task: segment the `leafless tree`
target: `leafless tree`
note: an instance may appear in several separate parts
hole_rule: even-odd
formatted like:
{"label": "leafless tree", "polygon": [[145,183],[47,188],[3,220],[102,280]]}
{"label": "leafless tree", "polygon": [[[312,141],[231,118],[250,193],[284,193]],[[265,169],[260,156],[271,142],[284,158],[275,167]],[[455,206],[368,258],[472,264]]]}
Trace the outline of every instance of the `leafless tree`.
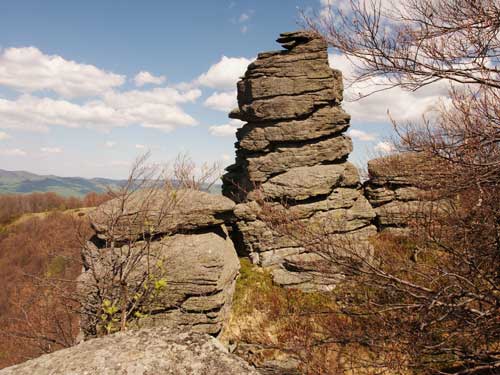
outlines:
{"label": "leafless tree", "polygon": [[152,242],[160,236],[167,236],[175,227],[170,222],[175,220],[175,211],[178,204],[185,198],[186,192],[211,187],[220,176],[219,164],[205,165],[198,170],[196,164],[186,155],[179,155],[175,160],[171,169],[167,166],[161,167],[147,164],[149,153],[136,160],[132,168],[126,184],[117,191],[111,192],[113,200],[97,209],[94,224],[98,223],[98,233],[95,242],[100,242],[98,247],[91,241],[87,241],[82,247],[82,258],[86,271],[82,280],[85,292],[83,297],[81,314],[84,321],[83,327],[91,328],[84,334],[93,336],[126,329],[131,320],[137,320],[150,313],[150,309],[155,306],[155,301],[164,292],[168,270],[168,265],[152,247]]}
{"label": "leafless tree", "polygon": [[441,81],[450,83],[450,101],[437,106],[418,123],[393,123],[399,136],[398,147],[401,152],[417,152],[426,163],[415,166],[413,184],[448,202],[446,207],[424,213],[413,224],[411,237],[395,237],[380,235],[374,240],[375,250],[372,256],[367,256],[355,237],[333,235],[325,229],[294,218],[289,207],[264,202],[259,216],[278,233],[292,237],[297,244],[319,256],[318,269],[322,275],[349,275],[336,293],[345,314],[364,323],[365,333],[349,338],[382,353],[398,353],[399,364],[407,369],[429,373],[458,374],[491,374],[500,372],[500,204],[498,200],[500,181],[499,135],[500,115],[500,5],[499,1],[433,0],[386,1],[352,0],[347,8],[332,6],[327,14],[304,17],[307,25],[324,36],[332,47],[348,56],[357,67],[353,83],[369,81],[380,85],[361,97],[394,87],[413,90]]}
{"label": "leafless tree", "polygon": [[88,221],[75,216],[73,224],[74,242],[71,247],[80,249],[79,254],[75,252],[59,253],[57,245],[47,251],[60,259],[77,274],[79,270],[85,270],[76,280],[76,275],[62,275],[45,272],[35,275],[26,275],[31,281],[30,293],[20,292],[16,301],[18,316],[12,318],[12,328],[8,336],[29,340],[43,352],[49,352],[59,348],[74,345],[78,340],[76,336],[79,324],[85,336],[98,336],[126,329],[149,313],[162,293],[166,292],[166,277],[168,273],[168,266],[153,248],[152,242],[162,236],[167,236],[175,227],[171,225],[175,218],[177,205],[183,200],[190,190],[210,188],[220,177],[221,169],[217,163],[199,168],[187,155],[180,155],[170,166],[149,163],[150,154],[140,157],[134,162],[127,180],[122,186],[109,191],[110,200],[91,213],[94,230],[90,230]]}

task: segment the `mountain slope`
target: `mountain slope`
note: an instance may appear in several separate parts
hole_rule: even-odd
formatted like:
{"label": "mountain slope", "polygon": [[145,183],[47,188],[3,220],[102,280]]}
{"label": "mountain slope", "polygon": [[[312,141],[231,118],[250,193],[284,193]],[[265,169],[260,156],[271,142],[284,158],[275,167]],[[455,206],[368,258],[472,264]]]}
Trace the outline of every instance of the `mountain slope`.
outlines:
{"label": "mountain slope", "polygon": [[9,171],[0,169],[0,194],[21,193],[44,192],[54,192],[66,196],[75,196],[80,197],[90,192],[105,192],[108,187],[116,187],[124,183],[124,180],[116,180],[101,178],[96,178],[88,179],[77,177],[61,177],[50,175],[39,175],[24,171]]}

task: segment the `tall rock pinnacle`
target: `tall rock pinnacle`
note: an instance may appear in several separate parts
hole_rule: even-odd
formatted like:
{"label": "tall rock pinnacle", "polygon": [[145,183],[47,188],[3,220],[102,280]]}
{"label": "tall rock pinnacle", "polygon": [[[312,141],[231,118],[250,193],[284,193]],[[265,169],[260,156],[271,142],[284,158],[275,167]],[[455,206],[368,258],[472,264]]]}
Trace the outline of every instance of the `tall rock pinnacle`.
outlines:
{"label": "tall rock pinnacle", "polygon": [[339,234],[345,233],[354,234],[363,242],[376,231],[371,222],[375,213],[361,192],[358,170],[346,160],[352,149],[351,139],[344,134],[349,125],[350,117],[341,107],[343,89],[341,72],[330,68],[328,61],[327,44],[319,35],[306,31],[282,33],[277,41],[285,48],[281,51],[261,53],[254,62],[250,64],[244,76],[238,83],[238,108],[230,112],[230,117],[246,121],[245,125],[237,131],[236,160],[223,177],[223,194],[240,203],[235,210],[237,218],[236,230],[241,240],[241,251],[259,265],[274,268],[273,274],[277,282],[286,285],[317,289],[317,281],[305,272],[300,272],[306,262],[315,261],[315,256],[289,239],[275,233],[259,220],[252,210],[256,189],[268,200],[277,203],[286,200],[290,210],[304,220],[327,226],[330,233]]}

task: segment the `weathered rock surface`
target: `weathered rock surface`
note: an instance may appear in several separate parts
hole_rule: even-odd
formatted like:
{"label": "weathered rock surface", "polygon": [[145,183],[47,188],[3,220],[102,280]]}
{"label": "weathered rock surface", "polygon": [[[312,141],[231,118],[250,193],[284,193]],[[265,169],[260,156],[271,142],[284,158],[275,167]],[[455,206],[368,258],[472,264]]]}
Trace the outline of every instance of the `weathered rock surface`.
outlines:
{"label": "weathered rock surface", "polygon": [[409,224],[413,223],[429,214],[434,210],[439,209],[445,203],[436,201],[431,194],[415,186],[419,180],[419,171],[425,168],[425,160],[419,155],[411,153],[393,155],[370,160],[368,164],[369,180],[365,182],[364,192],[371,205],[375,208],[376,216],[376,224],[379,230],[388,231],[398,234],[407,233]]}
{"label": "weathered rock surface", "polygon": [[[189,327],[194,331],[216,335],[220,333],[229,314],[237,275],[239,270],[239,261],[232,241],[229,236],[224,223],[232,214],[233,202],[225,197],[194,191],[177,191],[178,202],[170,203],[172,197],[161,194],[151,201],[145,215],[144,207],[139,207],[140,202],[149,201],[140,190],[134,194],[123,210],[124,214],[117,216],[118,202],[111,201],[100,207],[92,217],[92,224],[101,240],[97,240],[87,246],[91,250],[89,255],[98,266],[88,269],[80,276],[81,288],[87,296],[88,306],[92,310],[99,292],[95,282],[95,274],[99,280],[109,274],[114,264],[112,259],[117,259],[118,254],[136,254],[147,249],[149,256],[141,258],[128,277],[128,286],[132,291],[144,282],[144,276],[153,265],[161,264],[161,279],[165,281],[165,286],[156,293],[154,304],[148,303],[146,314],[130,324],[138,327],[166,326],[171,327],[184,326]],[[85,337],[94,337],[96,333],[96,322],[84,314],[81,320],[81,327]],[[108,228],[112,222],[119,222],[115,233],[124,242],[113,245],[111,241],[102,241],[112,233]],[[153,239],[146,243],[146,239],[137,237],[151,234],[144,232],[155,223],[154,219],[162,215],[166,217],[155,227]],[[149,218],[149,224],[144,227],[144,220],[144,215]],[[124,219],[109,222],[109,217]],[[120,292],[118,286],[116,291],[110,290],[111,294]]]}
{"label": "weathered rock surface", "polygon": [[[356,232],[360,240],[360,246],[370,252],[366,239],[375,232],[371,222],[376,214],[362,193],[358,170],[346,160],[352,149],[352,141],[345,133],[349,126],[350,116],[341,108],[343,86],[341,72],[329,67],[326,42],[315,33],[300,31],[282,34],[278,41],[286,50],[258,54],[257,60],[250,64],[244,76],[238,83],[238,107],[229,116],[248,122],[237,131],[236,163],[228,168],[223,180],[223,194],[237,202],[235,231],[239,246],[239,253],[250,257],[253,262],[265,267],[273,267],[276,283],[313,290],[317,280],[313,273],[318,261],[298,240],[270,228],[260,214],[260,208],[256,201],[265,200],[270,205],[286,211],[284,215],[305,225],[320,228],[326,233],[341,236]],[[325,289],[333,280],[323,280],[320,289]]]}
{"label": "weathered rock surface", "polygon": [[92,375],[96,374],[117,375],[144,375],[163,374],[178,375],[182,374],[203,375],[245,375],[259,375],[255,369],[233,354],[229,354],[217,340],[205,334],[160,328],[155,328],[116,334],[87,341],[73,347],[42,356],[15,366],[0,370],[0,375]]}
{"label": "weathered rock surface", "polygon": [[222,224],[230,218],[235,205],[230,199],[217,195],[195,190],[159,190],[152,193],[150,189],[134,191],[127,200],[126,205],[122,210],[120,199],[113,199],[101,205],[90,215],[91,223],[96,232],[98,237],[104,240],[110,236],[109,222],[117,219],[113,226],[113,237],[126,240],[136,238],[144,234],[144,230],[149,230],[144,225],[145,221],[155,225],[154,231],[164,234],[195,230],[217,226]]}

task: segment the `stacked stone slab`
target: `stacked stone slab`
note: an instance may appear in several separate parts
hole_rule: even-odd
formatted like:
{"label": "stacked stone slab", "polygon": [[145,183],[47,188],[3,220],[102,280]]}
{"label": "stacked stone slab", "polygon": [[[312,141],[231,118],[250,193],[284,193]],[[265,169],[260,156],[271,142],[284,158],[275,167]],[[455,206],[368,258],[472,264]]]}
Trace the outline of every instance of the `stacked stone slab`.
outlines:
{"label": "stacked stone slab", "polygon": [[365,184],[365,194],[376,213],[376,225],[379,230],[399,234],[407,234],[409,225],[426,216],[433,210],[439,209],[443,204],[433,200],[431,192],[427,192],[417,187],[419,179],[419,170],[425,169],[425,159],[414,153],[406,153],[393,155],[370,160],[368,164],[369,179]]}
{"label": "stacked stone slab", "polygon": [[[124,208],[120,207],[122,202],[117,198],[100,206],[90,215],[91,223],[95,231],[95,236],[87,246],[87,252],[98,261],[98,266],[85,271],[79,278],[81,291],[86,295],[86,309],[92,310],[97,291],[94,285],[92,271],[106,275],[114,264],[108,261],[113,252],[144,251],[141,238],[148,235],[144,221],[152,223],[158,222],[156,216],[162,214],[164,218],[156,229],[149,249],[152,259],[159,259],[164,264],[166,285],[156,299],[154,306],[147,306],[148,314],[130,323],[130,327],[186,327],[196,332],[219,335],[229,315],[236,279],[239,269],[239,261],[233,244],[226,229],[225,223],[233,217],[234,202],[225,197],[194,190],[179,190],[175,192],[175,202],[167,211],[164,202],[172,202],[172,191],[161,191],[155,194],[146,211],[143,204],[151,194],[147,190],[140,190],[133,193],[127,200]],[[87,339],[95,336],[95,322],[86,318],[84,313],[81,320],[82,332]],[[134,274],[138,275],[140,280],[150,262],[144,258],[135,267],[128,283],[135,283]],[[112,248],[106,247],[110,242],[110,231],[117,244]],[[116,212],[122,213],[119,217]]]}
{"label": "stacked stone slab", "polygon": [[[239,249],[242,255],[250,257],[254,263],[267,267],[272,267],[275,281],[285,286],[318,289],[318,278],[314,277],[314,264],[318,259],[288,236],[280,236],[257,217],[258,205],[255,201],[259,197],[271,202],[286,202],[295,218],[327,226],[329,233],[356,236],[361,244],[377,230],[370,224],[375,215],[373,210],[361,192],[358,170],[346,160],[352,149],[352,141],[345,133],[349,126],[350,116],[341,108],[343,89],[341,72],[329,67],[326,42],[316,34],[304,31],[282,33],[278,41],[286,50],[262,53],[249,66],[244,76],[238,83],[238,108],[230,113],[230,117],[242,120],[247,123],[237,131],[236,160],[223,178],[223,194],[239,203],[235,209],[236,221],[235,232],[239,239]],[[320,288],[330,284],[332,280],[322,280]]]}

